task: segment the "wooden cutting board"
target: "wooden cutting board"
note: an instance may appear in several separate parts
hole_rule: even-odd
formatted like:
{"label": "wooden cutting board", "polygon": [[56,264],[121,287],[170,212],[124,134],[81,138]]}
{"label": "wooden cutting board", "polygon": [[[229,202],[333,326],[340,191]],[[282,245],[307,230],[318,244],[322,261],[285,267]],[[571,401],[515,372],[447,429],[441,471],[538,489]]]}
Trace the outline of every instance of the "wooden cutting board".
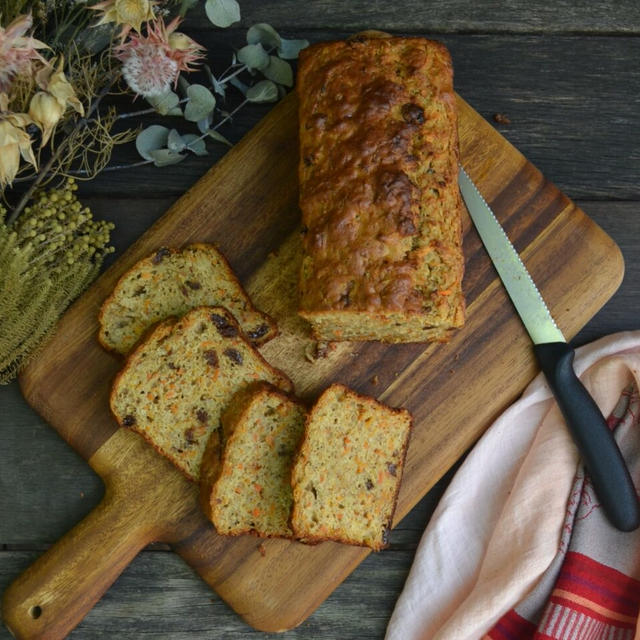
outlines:
{"label": "wooden cutting board", "polygon": [[[266,358],[291,376],[301,397],[311,400],[328,384],[337,380],[394,406],[404,406],[413,413],[415,424],[397,509],[396,524],[519,394],[536,373],[531,345],[466,215],[464,219],[466,268],[464,286],[468,307],[467,324],[446,344],[425,345],[339,344],[324,358],[309,361],[313,346],[304,323],[296,317],[295,279],[300,247],[296,168],[297,161],[296,98],[291,94],[197,183],[103,275],[67,313],[45,349],[20,377],[25,398],[89,463],[104,480],[106,491],[102,503],[13,583],[4,595],[4,620],[18,638],[64,637],[82,618],[137,553],[150,541],[167,541],[250,625],[266,631],[285,630],[301,623],[368,554],[366,549],[329,542],[313,546],[275,539],[262,542],[253,537],[220,538],[198,509],[196,488],[132,432],[118,428],[108,409],[108,389],[122,361],[100,349],[96,340],[98,309],[120,275],[138,260],[163,244],[180,245],[194,241],[212,241],[225,253],[258,306],[278,319],[282,335],[261,349]],[[571,337],[595,314],[618,287],[624,270],[620,252],[611,239],[469,106],[459,98],[461,161],[486,197],[529,268],[565,335]]]}

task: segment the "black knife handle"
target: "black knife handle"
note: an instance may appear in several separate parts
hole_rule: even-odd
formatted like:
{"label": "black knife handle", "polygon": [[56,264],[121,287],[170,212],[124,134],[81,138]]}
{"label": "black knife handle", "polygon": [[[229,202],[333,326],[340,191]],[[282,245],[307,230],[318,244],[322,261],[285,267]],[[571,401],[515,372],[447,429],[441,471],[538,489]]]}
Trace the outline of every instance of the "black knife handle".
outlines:
{"label": "black knife handle", "polygon": [[610,522],[620,531],[632,531],[640,525],[640,509],[635,488],[623,458],[612,433],[596,403],[576,375],[573,368],[574,349],[564,341],[534,345],[536,355],[580,453],[597,495]]}

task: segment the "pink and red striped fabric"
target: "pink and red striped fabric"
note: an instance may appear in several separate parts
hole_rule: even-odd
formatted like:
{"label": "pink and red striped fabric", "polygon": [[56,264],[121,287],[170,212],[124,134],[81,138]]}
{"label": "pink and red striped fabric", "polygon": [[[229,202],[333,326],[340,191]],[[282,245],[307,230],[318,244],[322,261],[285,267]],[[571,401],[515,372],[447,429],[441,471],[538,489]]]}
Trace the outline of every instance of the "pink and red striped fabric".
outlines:
{"label": "pink and red striped fabric", "polygon": [[538,626],[513,610],[509,611],[486,637],[491,640],[594,640],[602,638],[614,640],[633,640],[640,603],[640,582],[620,572],[579,553],[569,551]]}

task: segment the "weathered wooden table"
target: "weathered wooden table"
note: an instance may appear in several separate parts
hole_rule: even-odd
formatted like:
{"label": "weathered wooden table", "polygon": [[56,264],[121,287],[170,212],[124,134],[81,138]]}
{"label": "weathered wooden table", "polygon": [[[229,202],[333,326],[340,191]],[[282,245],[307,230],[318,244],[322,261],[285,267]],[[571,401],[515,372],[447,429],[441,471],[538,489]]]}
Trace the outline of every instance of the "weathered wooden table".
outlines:
{"label": "weathered wooden table", "polygon": [[[253,23],[270,22],[285,36],[319,41],[343,36],[369,27],[442,39],[453,54],[457,91],[615,239],[625,256],[626,274],[622,287],[605,307],[573,340],[579,345],[609,333],[640,327],[636,312],[640,307],[640,65],[640,5],[634,0],[595,3],[559,1],[544,3],[514,1],[501,8],[491,1],[426,3],[421,0],[387,3],[325,0],[315,2],[242,0],[243,24],[225,32],[215,31],[195,12],[184,29],[208,47],[214,67],[227,61],[231,47],[244,45],[244,30]],[[26,404],[16,383],[0,389],[0,592],[45,549],[93,508],[102,496],[102,484],[89,468]],[[152,546],[141,553],[73,633],[72,638],[139,638],[144,634],[154,638],[219,638],[272,637],[252,630],[165,546]],[[382,638],[396,599],[401,590],[423,530],[452,472],[448,473],[392,533],[390,550],[368,557],[305,623],[278,638]],[[163,170],[150,167],[107,173],[81,187],[80,196],[99,218],[115,221],[114,243],[119,254],[197,180],[225,150],[216,147],[209,154]],[[268,107],[245,108],[224,133],[235,142],[263,116]],[[127,151],[118,160],[135,161],[135,152]],[[509,123],[493,121],[497,113],[507,116]],[[5,627],[0,628],[0,638],[10,637]]]}

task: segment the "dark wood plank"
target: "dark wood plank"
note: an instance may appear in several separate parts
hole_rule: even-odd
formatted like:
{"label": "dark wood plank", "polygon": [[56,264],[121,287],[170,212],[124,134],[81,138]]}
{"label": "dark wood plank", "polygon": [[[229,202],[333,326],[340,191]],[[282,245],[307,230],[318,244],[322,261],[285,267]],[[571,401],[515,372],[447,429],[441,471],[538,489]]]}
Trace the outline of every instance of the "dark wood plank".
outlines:
{"label": "dark wood plank", "polygon": [[[260,22],[266,22],[288,30],[304,27],[324,29],[338,25],[342,28],[355,30],[376,28],[411,31],[472,32],[477,31],[535,33],[637,33],[640,17],[639,5],[632,0],[591,3],[586,1],[561,0],[557,2],[530,2],[520,0],[497,4],[489,0],[469,3],[464,0],[434,3],[421,0],[405,0],[399,3],[382,0],[336,2],[329,0],[316,0],[302,5],[296,0],[265,1],[261,0],[241,0],[242,24],[247,26]],[[201,10],[192,14],[189,24],[195,27],[208,24]]]}
{"label": "dark wood plank", "polygon": [[604,335],[620,331],[637,330],[639,326],[637,311],[640,303],[640,206],[637,202],[621,203],[583,202],[583,208],[616,242],[620,248],[625,261],[625,274],[621,286],[611,299],[573,340],[576,345],[584,344]]}
{"label": "dark wood plank", "polygon": [[50,543],[64,535],[73,524],[85,516],[97,504],[103,493],[103,483],[80,456],[73,451],[23,400],[17,382],[0,387],[0,430],[3,436],[0,470],[0,513],[5,514],[0,519],[0,544],[37,544]]}
{"label": "dark wood plank", "polygon": [[[640,94],[640,68],[632,61],[640,59],[640,38],[618,37],[484,35],[466,36],[431,33],[425,30],[424,35],[441,38],[450,49],[453,57],[457,91],[490,122],[496,113],[508,115],[510,125],[493,125],[571,199],[605,199],[628,200],[640,199],[640,156],[633,132],[640,130],[640,111],[632,97]],[[180,164],[166,168],[142,167],[125,171],[105,172],[95,180],[82,185],[81,193],[94,196],[140,198],[161,196],[175,198],[186,191],[227,150],[223,145],[211,144],[209,157],[191,157]],[[197,36],[213,51],[218,73],[228,62],[232,46],[243,46],[244,33],[214,32],[208,30]],[[239,112],[232,125],[226,125],[220,130],[235,142],[269,111],[271,105],[249,105]],[[186,132],[196,128],[179,118],[150,118],[145,123],[158,122]],[[296,34],[316,41],[348,36],[349,32],[310,32],[302,30]],[[129,163],[140,160],[132,144],[116,153],[114,163]],[[198,73],[192,76],[193,83],[198,81]]]}

